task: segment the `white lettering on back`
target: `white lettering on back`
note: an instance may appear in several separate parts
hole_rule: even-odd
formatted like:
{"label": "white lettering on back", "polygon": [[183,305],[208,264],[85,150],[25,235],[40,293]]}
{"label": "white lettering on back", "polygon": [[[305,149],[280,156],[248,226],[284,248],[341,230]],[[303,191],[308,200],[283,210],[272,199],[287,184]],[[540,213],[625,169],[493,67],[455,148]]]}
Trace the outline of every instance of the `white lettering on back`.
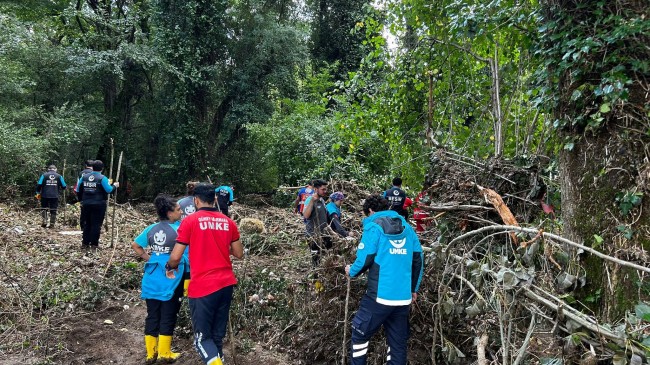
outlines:
{"label": "white lettering on back", "polygon": [[210,217],[200,217],[199,220],[199,226],[201,230],[206,230],[229,231],[229,224],[227,220],[222,218]]}

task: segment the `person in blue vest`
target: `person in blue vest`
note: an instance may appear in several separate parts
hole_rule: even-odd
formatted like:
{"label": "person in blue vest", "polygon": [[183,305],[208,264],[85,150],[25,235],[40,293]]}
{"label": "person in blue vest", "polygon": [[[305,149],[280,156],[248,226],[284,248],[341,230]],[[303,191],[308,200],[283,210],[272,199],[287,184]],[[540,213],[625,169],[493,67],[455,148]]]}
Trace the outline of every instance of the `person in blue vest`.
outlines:
{"label": "person in blue vest", "polygon": [[63,177],[57,173],[57,169],[55,165],[50,165],[47,172],[43,173],[39,179],[36,188],[36,199],[40,200],[41,205],[42,223],[41,227],[48,227],[48,213],[49,215],[49,228],[54,228],[59,202],[59,191],[67,187]]}
{"label": "person in blue vest", "polygon": [[402,181],[401,177],[395,177],[392,181],[392,187],[384,192],[383,196],[389,201],[390,205],[389,209],[395,211],[406,219],[408,219],[408,211],[404,208],[404,204],[407,198],[405,191],[401,189]]}
{"label": "person in blue vest", "polygon": [[98,248],[101,229],[102,224],[106,214],[108,194],[113,193],[119,185],[118,181],[111,184],[108,178],[101,174],[104,167],[102,160],[95,160],[93,163],[93,172],[83,175],[79,180],[77,184],[77,195],[81,203],[81,219],[83,229],[82,240],[82,248]]}
{"label": "person in blue vest", "polygon": [[363,210],[367,218],[363,220],[363,232],[357,251],[354,263],[346,266],[345,271],[351,277],[357,277],[364,272],[368,272],[367,289],[361,301],[360,306],[352,321],[351,356],[351,365],[366,365],[369,341],[383,324],[388,346],[386,363],[390,365],[405,365],[407,360],[407,342],[409,334],[409,325],[408,320],[410,304],[416,300],[423,272],[423,253],[417,234],[404,218],[394,211],[389,210],[389,201],[378,194],[373,194],[366,199],[363,205]]}
{"label": "person in blue vest", "polygon": [[215,189],[217,207],[220,212],[229,217],[228,211],[228,207],[234,202],[234,189],[232,185],[221,185]]}
{"label": "person in blue vest", "polygon": [[342,216],[341,207],[342,203],[345,198],[344,194],[338,191],[333,193],[329,197],[329,201],[326,206],[328,219],[329,224],[332,229],[342,237],[348,238],[349,237],[353,237],[353,233],[348,231],[342,226],[341,221]]}
{"label": "person in blue vest", "polygon": [[[79,177],[77,181],[83,177],[83,175],[94,172],[93,171],[92,166],[95,160],[89,159],[85,161],[84,165],[84,169],[80,172]],[[78,181],[75,185],[73,190],[76,194],[78,190]],[[83,231],[84,224],[80,216],[80,227]]]}
{"label": "person in blue vest", "polygon": [[181,221],[189,215],[196,212],[196,207],[194,204],[193,197],[194,189],[198,182],[193,181],[189,181],[186,185],[186,196],[178,200],[182,212]]}
{"label": "person in blue vest", "polygon": [[[154,205],[160,221],[149,226],[139,235],[135,238],[132,247],[138,256],[146,261],[142,280],[141,297],[146,301],[147,309],[147,316],[145,320],[145,335],[146,363],[153,363],[157,361],[173,362],[181,355],[171,351],[171,343],[183,295],[182,275],[170,280],[166,276],[165,266],[175,245],[182,212],[180,206],[175,199],[165,195],[160,195],[154,199]],[[187,253],[186,249],[178,268],[183,272],[188,268]]]}

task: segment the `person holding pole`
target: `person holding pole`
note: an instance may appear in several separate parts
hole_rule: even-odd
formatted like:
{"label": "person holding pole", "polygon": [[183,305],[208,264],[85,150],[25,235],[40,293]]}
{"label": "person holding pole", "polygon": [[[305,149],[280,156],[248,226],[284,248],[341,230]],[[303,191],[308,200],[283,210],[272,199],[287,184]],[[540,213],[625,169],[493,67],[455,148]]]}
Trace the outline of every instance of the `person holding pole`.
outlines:
{"label": "person holding pole", "polygon": [[218,211],[215,207],[215,187],[211,184],[202,183],[195,186],[193,196],[197,211],[183,219],[179,228],[175,246],[166,265],[167,277],[174,280],[178,275],[179,267],[185,247],[189,245],[189,259],[191,279],[188,289],[189,304],[194,335],[194,344],[203,362],[209,365],[222,365],[223,361],[222,341],[226,331],[234,288],[237,282],[232,266],[230,255],[240,259],[244,258],[244,251],[239,231],[234,221]]}
{"label": "person holding pole", "polygon": [[417,299],[417,295],[423,272],[423,253],[418,237],[414,230],[398,212],[389,209],[389,201],[377,193],[367,197],[363,205],[363,211],[367,217],[363,222],[363,233],[357,249],[357,254],[354,263],[346,266],[345,271],[351,277],[356,277],[367,271],[368,275],[366,292],[361,301],[360,306],[352,321],[351,356],[351,365],[366,365],[369,340],[383,325],[387,340],[388,348],[386,361],[387,365],[406,365],[407,357],[407,342],[409,334],[409,325],[408,321],[410,304]]}
{"label": "person holding pole", "polygon": [[[312,260],[312,266],[317,267],[320,262],[320,255],[322,250],[332,248],[332,237],[330,233],[328,221],[328,214],[325,200],[327,199],[328,183],[320,178],[313,181],[314,194],[306,199],[304,204],[303,215],[306,221],[306,228]],[[317,291],[321,284],[317,281],[316,283]]]}
{"label": "person holding pole", "polygon": [[[54,228],[59,202],[59,190],[66,189],[66,183],[61,175],[57,173],[57,169],[55,165],[50,165],[47,172],[43,173],[39,179],[36,188],[36,199],[40,201],[41,205],[42,223],[41,227],[45,227]],[[48,212],[49,214],[49,227],[48,224]]]}
{"label": "person holding pole", "polygon": [[81,203],[81,220],[83,228],[82,241],[82,248],[90,248],[97,249],[98,247],[102,223],[105,217],[107,205],[108,194],[113,193],[119,185],[118,181],[111,184],[108,178],[101,173],[104,167],[102,160],[95,160],[93,163],[93,172],[83,175],[79,180],[77,184],[77,194]]}

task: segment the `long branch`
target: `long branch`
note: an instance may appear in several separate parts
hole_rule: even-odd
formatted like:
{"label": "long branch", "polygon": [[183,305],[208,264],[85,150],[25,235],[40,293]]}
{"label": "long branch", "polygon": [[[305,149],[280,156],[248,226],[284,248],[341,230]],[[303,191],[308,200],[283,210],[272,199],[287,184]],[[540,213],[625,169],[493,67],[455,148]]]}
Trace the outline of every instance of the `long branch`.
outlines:
{"label": "long branch", "polygon": [[[610,256],[578,243],[569,240],[557,235],[545,232],[540,232],[544,236],[583,250],[601,258],[618,264],[622,266],[633,268],[640,271],[650,273],[650,268],[636,264]],[[494,225],[492,226],[488,226],[469,232],[457,237],[449,242],[448,246],[450,246],[469,237],[488,231],[515,231],[536,234],[540,233],[539,229],[521,227],[505,225]]]}

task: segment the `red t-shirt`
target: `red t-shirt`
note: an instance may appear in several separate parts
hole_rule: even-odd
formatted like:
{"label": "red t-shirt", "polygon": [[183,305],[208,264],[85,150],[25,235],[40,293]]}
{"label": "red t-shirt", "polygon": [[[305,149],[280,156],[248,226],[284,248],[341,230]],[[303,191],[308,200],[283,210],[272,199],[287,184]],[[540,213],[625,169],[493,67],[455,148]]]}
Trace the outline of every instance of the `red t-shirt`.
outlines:
{"label": "red t-shirt", "polygon": [[237,283],[230,258],[230,247],[231,243],[240,239],[240,234],[235,222],[214,208],[201,208],[195,213],[188,216],[182,221],[178,231],[177,242],[189,245],[190,269],[191,280],[188,289],[188,298],[198,298],[211,294],[223,288]]}

